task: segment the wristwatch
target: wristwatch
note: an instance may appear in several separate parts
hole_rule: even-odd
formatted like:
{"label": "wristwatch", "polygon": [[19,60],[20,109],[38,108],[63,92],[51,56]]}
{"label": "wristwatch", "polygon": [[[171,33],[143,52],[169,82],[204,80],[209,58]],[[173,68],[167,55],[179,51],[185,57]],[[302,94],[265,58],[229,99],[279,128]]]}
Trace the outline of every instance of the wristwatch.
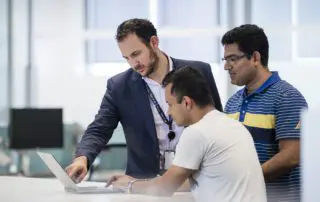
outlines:
{"label": "wristwatch", "polygon": [[132,192],[132,186],[134,182],[138,181],[138,179],[135,179],[131,180],[128,182],[128,186],[127,190],[128,194],[131,194]]}
{"label": "wristwatch", "polygon": [[148,181],[148,179],[132,179],[134,180],[130,180],[128,183],[127,192],[128,194],[132,194],[132,188],[134,183],[138,181]]}

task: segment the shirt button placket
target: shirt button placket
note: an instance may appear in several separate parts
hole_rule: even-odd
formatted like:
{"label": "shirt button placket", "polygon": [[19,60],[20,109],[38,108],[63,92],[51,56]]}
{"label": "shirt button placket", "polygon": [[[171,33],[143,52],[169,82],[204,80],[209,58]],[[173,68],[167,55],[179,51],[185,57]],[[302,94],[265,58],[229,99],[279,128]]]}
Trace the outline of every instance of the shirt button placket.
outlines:
{"label": "shirt button placket", "polygon": [[244,120],[247,108],[248,100],[244,100],[241,107],[240,114],[240,121],[243,122]]}

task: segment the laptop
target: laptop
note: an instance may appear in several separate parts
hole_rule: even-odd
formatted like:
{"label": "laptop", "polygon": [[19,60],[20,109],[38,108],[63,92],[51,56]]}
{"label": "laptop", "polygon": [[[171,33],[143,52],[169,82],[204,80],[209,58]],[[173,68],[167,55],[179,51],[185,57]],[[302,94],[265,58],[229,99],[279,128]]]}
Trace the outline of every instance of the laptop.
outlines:
{"label": "laptop", "polygon": [[61,166],[53,156],[52,154],[37,151],[37,153],[46,165],[64,186],[65,190],[65,191],[75,193],[124,193],[124,191],[119,189],[115,189],[110,186],[105,188],[106,184],[107,183],[93,182],[88,182],[84,181],[78,184],[77,184],[72,180]]}

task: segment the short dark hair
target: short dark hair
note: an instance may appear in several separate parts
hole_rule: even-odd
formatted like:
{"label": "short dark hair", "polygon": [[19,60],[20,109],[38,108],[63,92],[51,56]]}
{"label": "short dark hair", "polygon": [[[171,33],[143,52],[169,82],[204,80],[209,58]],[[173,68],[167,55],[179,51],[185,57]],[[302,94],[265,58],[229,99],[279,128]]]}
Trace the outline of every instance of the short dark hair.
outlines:
{"label": "short dark hair", "polygon": [[177,102],[181,104],[183,96],[187,96],[194,100],[197,106],[201,108],[210,105],[215,105],[208,85],[204,77],[201,72],[194,68],[189,66],[184,66],[169,72],[165,77],[162,82],[163,87],[165,87],[171,83],[172,83],[171,93],[177,97]]}
{"label": "short dark hair", "polygon": [[153,36],[157,36],[157,31],[153,24],[148,20],[146,19],[132,18],[134,19],[129,19],[123,22],[119,25],[117,29],[116,38],[117,42],[121,42],[122,41],[130,34],[136,34],[139,39],[148,46],[150,42],[150,38]]}
{"label": "short dark hair", "polygon": [[238,46],[240,51],[241,51],[248,55],[249,59],[252,55],[254,51],[258,51],[260,53],[261,57],[261,61],[262,65],[266,67],[268,66],[269,52],[269,46],[268,39],[262,28],[258,27],[257,25],[251,24],[245,24],[238,27],[236,27],[224,34],[221,41],[222,45],[231,44],[236,43]]}

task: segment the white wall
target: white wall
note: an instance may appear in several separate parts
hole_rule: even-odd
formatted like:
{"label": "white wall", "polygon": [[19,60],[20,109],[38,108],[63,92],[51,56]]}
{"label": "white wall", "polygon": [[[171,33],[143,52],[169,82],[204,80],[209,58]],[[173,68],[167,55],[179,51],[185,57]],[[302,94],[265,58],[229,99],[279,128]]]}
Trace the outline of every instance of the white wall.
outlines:
{"label": "white wall", "polygon": [[[64,117],[67,122],[75,121],[79,123],[83,126],[87,126],[93,119],[105,91],[107,78],[105,77],[97,77],[83,73],[85,61],[84,44],[83,35],[84,31],[83,26],[83,8],[82,1],[76,0],[34,0],[34,14],[35,38],[34,55],[36,72],[35,105],[41,107],[52,106],[64,107]],[[221,67],[214,67],[213,71],[223,102],[226,103],[226,75],[223,69],[218,69]]]}
{"label": "white wall", "polygon": [[12,28],[12,36],[13,40],[12,45],[12,51],[13,59],[12,63],[13,71],[12,69],[13,77],[13,90],[12,94],[13,98],[13,107],[20,107],[24,106],[25,100],[25,72],[27,65],[27,0],[13,0],[12,3],[13,8],[12,21],[13,19]]}
{"label": "white wall", "polygon": [[106,78],[100,77],[94,77],[82,74],[80,70],[84,70],[85,59],[83,35],[83,13],[82,1],[76,0],[34,0],[34,23],[35,31],[34,60],[36,71],[36,106],[44,107],[48,107],[56,106],[64,108],[64,118],[66,122],[71,122],[75,121],[85,126],[92,121],[98,108],[106,86]]}
{"label": "white wall", "polygon": [[302,125],[302,141],[301,145],[302,151],[302,165],[303,163],[302,172],[302,177],[303,181],[302,188],[302,201],[307,202],[318,202],[320,194],[319,189],[317,183],[320,179],[319,173],[320,167],[319,155],[317,155],[315,151],[317,151],[319,147],[318,141],[319,140],[319,121],[320,105],[314,106],[311,110],[313,111],[306,112],[303,114]]}
{"label": "white wall", "polygon": [[7,6],[5,1],[0,1],[0,96],[0,125],[3,125],[7,121],[6,110],[8,106],[7,97],[8,92],[7,90],[8,86],[8,82],[7,57],[7,26],[6,28],[7,20],[7,14],[6,10]]}
{"label": "white wall", "polygon": [[[34,105],[40,107],[63,107],[65,122],[71,122],[76,121],[85,127],[93,120],[94,116],[97,111],[106,87],[106,77],[96,77],[89,74],[84,74],[85,62],[84,44],[83,1],[77,0],[34,0],[34,50],[35,78],[33,82],[35,83]],[[25,94],[24,93],[25,88],[24,75],[27,60],[26,43],[26,0],[14,0],[15,12],[14,36],[15,40],[14,47],[14,53],[15,57],[14,64],[14,106],[23,106]],[[313,105],[320,102],[320,96],[317,96],[311,88],[318,88],[317,77],[320,72],[316,65],[317,62],[311,63],[301,62],[297,62],[293,65],[271,64],[271,70],[279,70],[282,77],[290,82],[300,90],[305,96],[310,105]],[[223,105],[226,101],[227,95],[227,76],[223,69],[212,68],[222,97]]]}
{"label": "white wall", "polygon": [[279,71],[280,77],[290,83],[300,91],[308,102],[309,107],[313,108],[314,107],[319,106],[320,101],[320,97],[317,91],[320,86],[318,75],[320,75],[320,70],[318,66],[320,60],[314,60],[308,59],[310,60],[299,60],[292,63],[275,63],[270,65],[270,69],[273,71]]}

